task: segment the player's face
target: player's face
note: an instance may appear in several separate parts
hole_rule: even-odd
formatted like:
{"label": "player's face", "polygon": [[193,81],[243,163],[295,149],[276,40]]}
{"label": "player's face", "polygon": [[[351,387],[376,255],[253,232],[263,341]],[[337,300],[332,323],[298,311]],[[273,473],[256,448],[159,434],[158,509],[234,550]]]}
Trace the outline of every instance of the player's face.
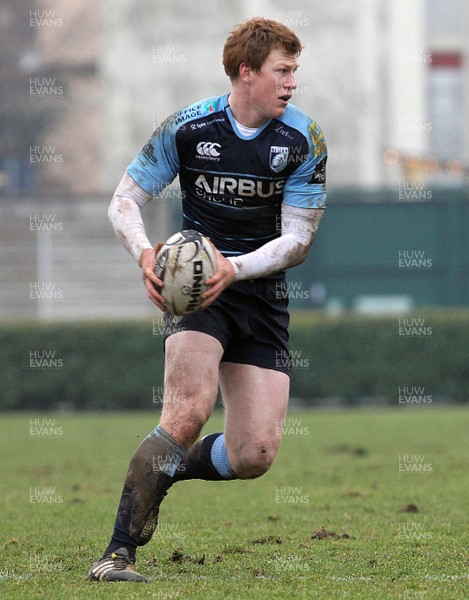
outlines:
{"label": "player's face", "polygon": [[288,103],[296,86],[295,72],[298,67],[296,56],[287,53],[280,49],[273,49],[267,57],[262,66],[260,72],[253,72],[251,84],[251,97],[261,118],[268,119],[281,117],[284,113]]}

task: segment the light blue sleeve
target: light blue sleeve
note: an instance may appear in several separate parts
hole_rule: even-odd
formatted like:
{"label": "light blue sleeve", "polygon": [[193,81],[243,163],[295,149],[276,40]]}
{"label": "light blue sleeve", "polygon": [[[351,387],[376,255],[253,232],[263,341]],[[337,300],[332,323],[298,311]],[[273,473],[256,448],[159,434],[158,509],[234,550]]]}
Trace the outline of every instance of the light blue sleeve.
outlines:
{"label": "light blue sleeve", "polygon": [[304,208],[326,208],[326,174],[327,148],[323,132],[316,122],[312,121],[308,128],[308,142],[309,150],[307,158],[292,174],[286,182],[284,189],[283,203],[293,206]]}
{"label": "light blue sleeve", "polygon": [[137,182],[139,186],[154,197],[160,193],[163,189],[173,181],[179,171],[180,165],[176,145],[176,132],[178,128],[176,121],[177,115],[171,115],[156,129],[149,140],[128,167],[127,171],[132,178]]}

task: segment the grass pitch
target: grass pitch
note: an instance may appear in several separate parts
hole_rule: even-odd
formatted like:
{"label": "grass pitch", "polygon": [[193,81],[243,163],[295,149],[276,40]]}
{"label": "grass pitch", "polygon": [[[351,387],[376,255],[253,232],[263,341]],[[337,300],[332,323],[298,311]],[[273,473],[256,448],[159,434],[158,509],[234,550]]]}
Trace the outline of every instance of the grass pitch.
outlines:
{"label": "grass pitch", "polygon": [[[137,569],[150,578],[150,585],[92,583],[85,580],[87,570],[108,542],[127,465],[136,446],[158,421],[154,413],[59,415],[24,414],[3,416],[0,449],[2,458],[0,527],[2,544],[0,564],[0,597],[20,599],[45,598],[52,600],[118,598],[191,599],[353,599],[392,598],[457,599],[469,597],[467,519],[469,502],[468,409],[430,406],[377,410],[290,412],[282,426],[285,435],[277,461],[269,473],[257,480],[242,482],[180,482],[172,488],[161,509],[159,530],[150,543],[138,551]],[[205,431],[220,431],[222,417],[215,413]]]}

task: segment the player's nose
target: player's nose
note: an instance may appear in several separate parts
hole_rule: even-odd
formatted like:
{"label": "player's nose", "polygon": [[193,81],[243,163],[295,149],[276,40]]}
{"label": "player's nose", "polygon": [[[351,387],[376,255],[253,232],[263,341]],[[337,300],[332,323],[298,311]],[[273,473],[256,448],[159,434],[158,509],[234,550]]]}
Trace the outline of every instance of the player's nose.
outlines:
{"label": "player's nose", "polygon": [[296,89],[297,85],[296,79],[294,73],[290,73],[285,79],[284,81],[284,85],[287,89],[292,90]]}

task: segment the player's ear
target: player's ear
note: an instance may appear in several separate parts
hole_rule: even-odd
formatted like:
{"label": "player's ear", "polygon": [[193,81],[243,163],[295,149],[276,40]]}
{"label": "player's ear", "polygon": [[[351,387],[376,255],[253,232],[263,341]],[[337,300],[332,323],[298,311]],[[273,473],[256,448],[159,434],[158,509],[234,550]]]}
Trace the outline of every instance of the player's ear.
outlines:
{"label": "player's ear", "polygon": [[251,83],[252,71],[251,67],[245,63],[241,63],[239,67],[239,76],[241,80],[245,83],[249,84]]}

